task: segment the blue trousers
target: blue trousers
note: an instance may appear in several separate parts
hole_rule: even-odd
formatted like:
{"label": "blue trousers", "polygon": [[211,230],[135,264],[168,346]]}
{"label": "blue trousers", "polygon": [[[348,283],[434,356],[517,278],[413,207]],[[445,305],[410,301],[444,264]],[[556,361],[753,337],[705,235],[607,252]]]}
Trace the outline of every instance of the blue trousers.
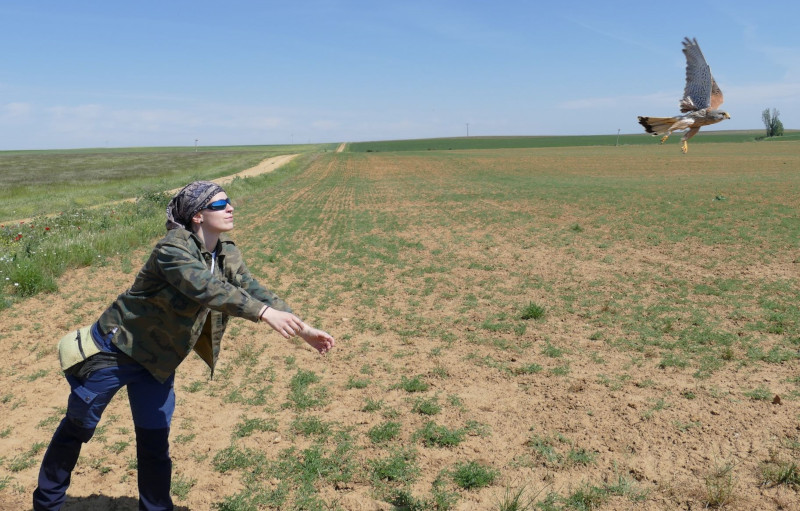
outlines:
{"label": "blue trousers", "polygon": [[66,491],[70,483],[71,473],[77,461],[82,445],[92,437],[105,409],[118,390],[123,387],[127,388],[136,434],[139,498],[139,511],[165,511],[173,509],[170,493],[171,475],[171,461],[168,442],[169,430],[175,405],[174,384],[174,374],[164,383],[159,382],[142,366],[136,362],[95,370],[83,379],[67,376],[71,389],[66,416],[58,427],[44,456],[40,470],[37,488],[33,496],[33,507],[35,511],[54,511],[60,509],[66,499]]}

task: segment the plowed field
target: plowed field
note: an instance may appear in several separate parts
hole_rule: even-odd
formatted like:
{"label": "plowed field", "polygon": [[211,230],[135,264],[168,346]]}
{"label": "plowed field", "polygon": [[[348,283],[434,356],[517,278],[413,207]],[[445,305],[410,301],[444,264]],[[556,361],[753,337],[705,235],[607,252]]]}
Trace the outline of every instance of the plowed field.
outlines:
{"label": "plowed field", "polygon": [[[735,510],[800,509],[797,485],[770,481],[770,470],[800,465],[800,308],[798,278],[800,144],[707,144],[686,156],[652,146],[398,153],[324,153],[291,181],[237,201],[234,237],[259,280],[285,298],[303,319],[335,335],[338,347],[324,358],[249,321],[233,320],[213,381],[201,359],[192,356],[178,369],[171,446],[177,509],[396,509],[500,509],[517,492],[543,509],[703,509],[717,504]],[[67,329],[90,323],[132,281],[147,249],[102,266],[73,271],[60,282],[60,292],[30,299],[0,313],[1,344],[8,362],[0,371],[0,510],[28,509],[42,453],[64,410],[69,389],[57,367],[55,342]],[[111,404],[94,439],[84,447],[65,510],[136,509],[135,444],[124,391]],[[493,479],[473,487],[458,477],[471,467]]]}

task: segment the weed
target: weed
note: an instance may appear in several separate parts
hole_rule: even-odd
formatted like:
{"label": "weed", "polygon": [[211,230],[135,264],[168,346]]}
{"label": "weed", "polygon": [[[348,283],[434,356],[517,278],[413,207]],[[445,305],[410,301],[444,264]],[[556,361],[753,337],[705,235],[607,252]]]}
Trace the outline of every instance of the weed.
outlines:
{"label": "weed", "polygon": [[375,426],[368,431],[367,435],[373,443],[379,444],[386,443],[396,438],[400,432],[403,425],[398,422],[389,421],[383,424]]}
{"label": "weed", "polygon": [[228,472],[234,470],[243,470],[260,466],[266,463],[266,458],[264,454],[247,448],[237,448],[234,444],[216,453],[212,462],[215,470],[222,473]]}
{"label": "weed", "polygon": [[378,460],[372,460],[368,461],[371,471],[372,477],[374,481],[384,481],[404,483],[410,483],[417,479],[420,472],[416,464],[416,453],[414,450],[405,448],[394,449],[388,457]]}
{"label": "weed", "polygon": [[573,449],[575,448],[569,450],[566,456],[567,462],[572,465],[589,465],[593,463],[596,453],[590,452],[585,449],[581,448]]}
{"label": "weed", "polygon": [[118,455],[119,454],[127,448],[130,443],[131,442],[125,441],[119,441],[117,442],[116,442],[107,448],[111,451],[111,452]]}
{"label": "weed", "polygon": [[543,318],[547,310],[542,306],[532,302],[529,302],[522,310],[520,315],[520,319],[525,320],[531,320],[529,319],[537,320]]}
{"label": "weed", "polygon": [[453,481],[460,487],[466,489],[471,489],[480,488],[491,485],[499,474],[499,471],[473,461],[462,463],[456,465],[451,474]]}
{"label": "weed", "polygon": [[234,438],[241,438],[249,436],[256,432],[273,431],[277,431],[278,424],[276,420],[269,420],[261,418],[252,418],[254,419],[243,418],[241,422],[237,424],[234,430],[233,435]]}
{"label": "weed", "polygon": [[761,401],[765,401],[773,399],[774,394],[768,387],[760,386],[756,388],[749,391],[744,392],[744,395],[748,397],[753,400]]}
{"label": "weed", "polygon": [[729,462],[721,464],[715,461],[715,465],[712,469],[704,478],[706,492],[705,495],[705,503],[710,507],[723,507],[733,500],[736,481],[733,474],[734,464]]}
{"label": "weed", "polygon": [[520,375],[530,374],[534,374],[538,373],[542,371],[542,366],[536,363],[531,363],[520,367],[513,370],[514,373]]}
{"label": "weed", "polygon": [[291,427],[293,431],[305,436],[318,435],[325,435],[331,432],[332,428],[332,425],[323,421],[317,417],[309,417],[305,418],[299,417],[294,420]]}
{"label": "weed", "polygon": [[768,461],[761,464],[760,468],[763,484],[770,486],[785,485],[794,489],[800,489],[800,468],[797,461],[781,459],[774,453]]}
{"label": "weed", "polygon": [[377,411],[381,409],[383,405],[383,400],[376,400],[369,398],[367,398],[364,405],[361,410],[365,412],[372,412]]}
{"label": "weed", "polygon": [[312,387],[313,384],[317,383],[321,380],[314,372],[298,369],[297,373],[293,376],[290,382],[290,391],[288,397],[289,401],[287,405],[292,406],[298,410],[304,410],[321,406],[327,402],[327,389],[323,387]]}
{"label": "weed", "polygon": [[512,491],[510,487],[506,487],[505,492],[502,498],[498,503],[497,507],[497,511],[530,511],[534,509],[535,504],[535,500],[538,495],[538,493],[530,497],[524,497],[527,488],[524,486],[514,491]]}
{"label": "weed", "polygon": [[410,393],[421,392],[428,391],[429,385],[423,381],[421,376],[416,376],[413,378],[409,379],[404,376],[401,377],[401,382],[397,384],[394,388],[400,388]]}
{"label": "weed", "polygon": [[371,380],[367,379],[359,379],[351,375],[348,380],[345,386],[346,389],[363,389],[369,386]]}
{"label": "weed", "polygon": [[466,433],[465,429],[455,429],[451,430],[444,426],[440,426],[429,420],[414,436],[415,439],[421,439],[426,446],[451,447],[458,445],[462,442]]}
{"label": "weed", "polygon": [[421,414],[430,416],[438,414],[441,410],[441,406],[439,405],[437,397],[434,396],[428,399],[422,398],[417,399],[412,408],[413,412]]}
{"label": "weed", "polygon": [[555,449],[553,440],[548,437],[543,437],[535,434],[524,444],[534,449],[532,450],[549,464],[560,464],[564,457]]}
{"label": "weed", "polygon": [[552,358],[559,358],[563,355],[564,351],[561,349],[554,346],[548,341],[546,341],[545,345],[542,349],[541,353],[546,356]]}
{"label": "weed", "polygon": [[20,472],[33,466],[37,461],[37,455],[48,445],[45,443],[40,443],[34,443],[28,451],[11,459],[8,464],[8,469],[12,472]]}
{"label": "weed", "polygon": [[186,500],[191,489],[197,483],[197,479],[187,477],[182,474],[177,474],[172,477],[170,493],[180,500]]}

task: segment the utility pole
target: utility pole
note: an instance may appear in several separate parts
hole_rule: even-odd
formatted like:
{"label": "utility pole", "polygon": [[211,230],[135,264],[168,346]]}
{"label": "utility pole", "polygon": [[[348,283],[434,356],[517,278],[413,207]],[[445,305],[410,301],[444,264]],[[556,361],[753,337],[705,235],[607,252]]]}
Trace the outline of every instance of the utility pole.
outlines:
{"label": "utility pole", "polygon": [[469,137],[469,123],[466,123],[466,136]]}
{"label": "utility pole", "polygon": [[616,144],[614,145],[619,146],[619,139],[620,129],[618,129]]}
{"label": "utility pole", "polygon": [[198,150],[198,139],[195,139],[195,152],[199,151]]}

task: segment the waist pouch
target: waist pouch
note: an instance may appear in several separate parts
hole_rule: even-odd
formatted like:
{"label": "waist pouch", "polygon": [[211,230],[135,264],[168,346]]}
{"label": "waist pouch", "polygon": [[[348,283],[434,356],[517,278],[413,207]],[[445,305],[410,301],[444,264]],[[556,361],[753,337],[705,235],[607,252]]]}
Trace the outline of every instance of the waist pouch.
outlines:
{"label": "waist pouch", "polygon": [[91,333],[91,326],[87,326],[72,331],[60,339],[58,345],[59,360],[62,370],[66,371],[70,368],[82,362],[101,351],[93,339]]}

